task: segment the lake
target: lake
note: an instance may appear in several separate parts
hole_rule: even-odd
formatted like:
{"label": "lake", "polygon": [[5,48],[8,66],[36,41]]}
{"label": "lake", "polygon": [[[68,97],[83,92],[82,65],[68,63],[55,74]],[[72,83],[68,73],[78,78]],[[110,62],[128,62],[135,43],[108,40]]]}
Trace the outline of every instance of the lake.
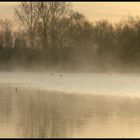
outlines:
{"label": "lake", "polygon": [[48,138],[56,138],[63,137],[61,138],[69,137],[67,138],[98,137],[98,138],[105,137],[140,137],[140,75],[136,74],[106,74],[102,73],[98,74],[92,73],[49,73],[41,72],[43,73],[9,72],[1,72],[0,75],[0,137],[21,137],[25,138],[29,137]]}

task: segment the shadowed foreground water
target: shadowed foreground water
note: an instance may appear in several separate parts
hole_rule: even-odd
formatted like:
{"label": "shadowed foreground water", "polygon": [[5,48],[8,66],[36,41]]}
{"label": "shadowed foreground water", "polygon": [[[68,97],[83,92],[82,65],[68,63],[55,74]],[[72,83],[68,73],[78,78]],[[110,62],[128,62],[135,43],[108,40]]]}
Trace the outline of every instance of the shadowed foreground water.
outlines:
{"label": "shadowed foreground water", "polygon": [[63,93],[42,91],[29,89],[21,87],[15,90],[15,88],[7,84],[1,85],[0,88],[0,137],[140,137],[140,99],[135,97],[132,98],[128,97],[119,97],[115,96],[113,97],[105,95],[99,95],[69,94]]}

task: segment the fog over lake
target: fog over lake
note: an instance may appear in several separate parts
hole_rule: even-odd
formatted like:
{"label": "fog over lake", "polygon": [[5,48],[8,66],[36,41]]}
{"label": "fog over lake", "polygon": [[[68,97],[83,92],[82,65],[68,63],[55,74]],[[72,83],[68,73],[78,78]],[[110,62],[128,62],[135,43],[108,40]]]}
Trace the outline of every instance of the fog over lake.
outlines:
{"label": "fog over lake", "polygon": [[[0,10],[2,10],[0,18],[0,137],[24,138],[84,138],[89,137],[94,138],[109,137],[114,138],[140,137],[140,16],[135,14],[140,10],[140,3],[120,3],[92,2],[92,4],[87,2],[50,2],[36,1],[33,2],[28,1],[24,2],[18,2],[12,6],[12,2],[6,3],[0,3]],[[13,8],[13,12],[7,11],[10,4]],[[132,11],[132,15],[124,16]],[[9,19],[8,13],[11,15]]]}
{"label": "fog over lake", "polygon": [[40,89],[48,91],[58,91],[68,93],[92,94],[94,95],[97,94],[102,94],[122,96],[127,96],[129,95],[134,96],[139,95],[140,88],[139,83],[140,85],[140,74],[125,74],[105,73],[63,73],[43,72],[15,72],[1,72],[0,75],[0,83],[6,83],[11,84],[11,85],[16,87],[17,86],[26,87],[34,89]]}
{"label": "fog over lake", "polygon": [[111,74],[80,73],[48,73],[44,72],[40,73],[36,72],[32,73],[22,72],[1,72],[0,75],[0,137],[62,137],[139,137],[140,117],[140,111],[139,107],[140,103],[140,98],[139,87],[140,79],[139,75],[133,74]]}

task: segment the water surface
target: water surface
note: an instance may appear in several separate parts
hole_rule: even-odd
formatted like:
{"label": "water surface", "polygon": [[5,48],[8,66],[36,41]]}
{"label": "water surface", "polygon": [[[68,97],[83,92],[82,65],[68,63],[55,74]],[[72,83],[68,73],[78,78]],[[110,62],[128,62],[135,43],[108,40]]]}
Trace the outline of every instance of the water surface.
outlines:
{"label": "water surface", "polygon": [[[0,137],[46,137],[140,137],[140,100],[139,96],[140,88],[139,89],[140,80],[139,75],[122,75],[118,74],[113,75],[107,74],[72,74],[68,73],[62,74],[62,78],[58,73],[51,75],[48,73],[33,73],[29,74],[25,73],[1,73],[0,76]],[[17,88],[17,91],[14,89]]]}

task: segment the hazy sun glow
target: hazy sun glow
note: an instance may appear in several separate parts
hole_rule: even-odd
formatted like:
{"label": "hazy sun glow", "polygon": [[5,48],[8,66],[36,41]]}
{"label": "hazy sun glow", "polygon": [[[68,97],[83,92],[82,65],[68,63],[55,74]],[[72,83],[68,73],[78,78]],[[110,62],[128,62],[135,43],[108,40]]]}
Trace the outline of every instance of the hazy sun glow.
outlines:
{"label": "hazy sun glow", "polygon": [[[74,10],[78,11],[84,14],[89,20],[93,22],[102,19],[107,19],[113,22],[119,21],[123,17],[130,15],[136,16],[136,15],[140,16],[140,2],[73,2],[72,1]],[[13,14],[14,10],[14,8],[17,4],[19,2],[0,2],[0,17],[3,18],[7,18],[12,19],[14,18]]]}

